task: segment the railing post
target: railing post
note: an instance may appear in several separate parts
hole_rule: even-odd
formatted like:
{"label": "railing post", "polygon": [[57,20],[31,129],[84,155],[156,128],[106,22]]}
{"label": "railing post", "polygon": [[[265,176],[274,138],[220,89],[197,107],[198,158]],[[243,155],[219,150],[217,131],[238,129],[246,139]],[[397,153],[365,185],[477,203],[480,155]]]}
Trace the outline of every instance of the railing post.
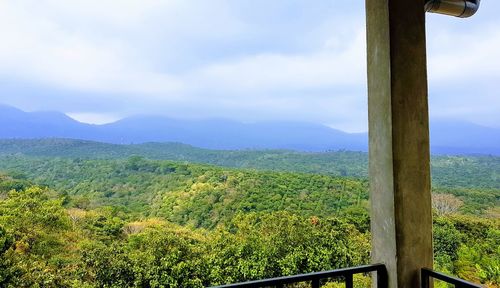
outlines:
{"label": "railing post", "polygon": [[381,266],[377,269],[376,274],[377,278],[377,288],[388,288],[387,270],[385,266]]}
{"label": "railing post", "polygon": [[353,288],[353,274],[349,274],[345,276],[345,284],[346,288]]}
{"label": "railing post", "polygon": [[430,278],[428,274],[427,275],[426,270],[422,269],[420,273],[421,273],[421,287],[424,288],[429,288],[430,286]]}
{"label": "railing post", "polygon": [[312,286],[312,288],[319,288],[320,286],[320,279],[316,278],[315,280],[314,278],[311,282]]}

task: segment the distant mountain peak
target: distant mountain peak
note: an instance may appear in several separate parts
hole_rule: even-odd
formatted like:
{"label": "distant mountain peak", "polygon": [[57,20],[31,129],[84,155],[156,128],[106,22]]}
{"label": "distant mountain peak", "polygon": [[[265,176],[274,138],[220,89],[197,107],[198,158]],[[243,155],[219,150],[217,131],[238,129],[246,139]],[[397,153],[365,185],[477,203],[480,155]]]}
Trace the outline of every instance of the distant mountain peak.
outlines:
{"label": "distant mountain peak", "polygon": [[[348,133],[320,124],[291,121],[272,121],[245,123],[224,119],[190,120],[175,119],[162,116],[139,115],[125,118],[109,124],[93,125],[79,122],[60,112],[49,111],[41,112],[28,112],[6,105],[0,105],[0,139],[19,138],[23,139],[44,138],[70,138],[118,144],[126,144],[154,142],[177,142],[203,148],[229,150],[252,149],[283,149],[305,151],[321,151],[338,150],[367,151],[367,133]],[[500,155],[500,129],[485,127],[471,123],[456,121],[439,121],[431,120],[431,144],[433,153],[472,154],[491,154]]]}

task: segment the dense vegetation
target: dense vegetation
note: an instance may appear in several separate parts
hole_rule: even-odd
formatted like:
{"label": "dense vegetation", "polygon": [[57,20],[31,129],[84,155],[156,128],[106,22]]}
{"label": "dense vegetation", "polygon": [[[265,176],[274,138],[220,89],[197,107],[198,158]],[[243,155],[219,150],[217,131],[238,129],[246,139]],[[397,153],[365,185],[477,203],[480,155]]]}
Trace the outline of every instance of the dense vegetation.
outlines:
{"label": "dense vegetation", "polygon": [[[212,229],[194,229],[154,217],[130,219],[130,216],[109,207],[99,207],[94,209],[69,208],[64,206],[67,197],[48,189],[32,186],[29,182],[2,175],[1,181],[0,222],[0,286],[5,287],[168,287],[196,287],[351,266],[369,262],[369,234],[365,229],[368,220],[352,219],[341,217],[307,217],[284,211],[239,213],[229,221]],[[500,226],[498,221],[460,216],[440,216],[435,219],[435,244],[437,268],[464,278],[488,284],[493,287],[499,284],[499,256]],[[362,279],[361,287],[367,287],[366,279]]]}
{"label": "dense vegetation", "polygon": [[192,287],[321,270],[361,264],[367,260],[369,248],[368,233],[360,231],[346,220],[335,218],[304,217],[283,211],[267,213],[240,213],[226,223],[209,230],[183,227],[159,218],[138,218],[134,220],[123,214],[108,207],[100,207],[94,210],[64,207],[65,197],[47,189],[31,186],[28,182],[15,180],[4,175],[1,182],[3,199],[0,203],[0,260],[0,287],[23,287],[40,285],[46,287],[156,287],[163,285],[174,287]]}
{"label": "dense vegetation", "polygon": [[[136,156],[100,157],[54,157],[47,155],[27,156],[8,152],[0,159],[0,190],[0,287],[197,287],[345,267],[369,263],[370,237],[369,229],[367,179],[362,173],[357,177],[338,176],[325,170],[320,174],[240,169],[162,160],[152,160]],[[446,157],[433,158],[433,165],[443,178],[434,188],[435,217],[434,230],[435,263],[438,270],[493,287],[500,286],[500,190],[498,182],[498,157]],[[244,153],[273,154],[277,164],[281,161],[277,155],[283,152],[283,160],[296,152],[282,151],[233,151],[244,161]],[[326,153],[349,161],[365,154],[353,152]],[[368,287],[369,278],[359,278],[359,287]],[[335,169],[345,164],[340,161],[328,164]],[[353,172],[358,164],[365,160],[353,161]],[[58,153],[65,153],[62,147]]]}
{"label": "dense vegetation", "polygon": [[[221,217],[231,218],[235,211],[268,211],[285,210],[306,215],[324,216],[342,212],[346,208],[360,207],[365,208],[368,197],[366,177],[343,177],[320,174],[284,172],[271,172],[263,170],[247,170],[156,160],[149,160],[136,155],[125,159],[101,159],[29,157],[20,155],[0,156],[0,170],[4,170],[32,180],[36,184],[53,188],[72,197],[74,205],[84,208],[102,206],[111,206],[129,213],[167,217],[171,220],[176,217],[184,217],[187,221],[202,221],[204,227],[216,225]],[[464,213],[478,215],[488,213],[496,213],[495,207],[500,206],[500,188],[495,188],[495,178],[499,170],[494,165],[499,158],[494,158],[490,161],[470,157],[460,160],[461,166],[457,168],[456,157],[449,160],[435,160],[435,165],[439,165],[443,175],[442,186],[434,185],[434,193],[452,195],[463,201],[458,210]],[[493,185],[484,184],[483,179],[488,179]],[[178,199],[182,199],[180,204],[175,204]],[[456,169],[456,173],[445,172]],[[206,215],[211,215],[209,219],[205,219]],[[339,165],[333,162],[333,166]]]}
{"label": "dense vegetation", "polygon": [[342,177],[284,172],[268,172],[248,170],[239,170],[202,165],[179,163],[169,161],[149,160],[137,156],[124,160],[39,159],[20,157],[11,157],[1,158],[0,166],[16,177],[30,179],[38,185],[49,187],[61,192],[64,197],[66,206],[84,209],[93,209],[104,206],[109,206],[118,211],[124,212],[131,217],[162,217],[170,221],[195,227],[214,228],[218,223],[230,221],[238,212],[260,212],[287,211],[306,216],[321,216],[334,215],[351,211],[357,207],[366,208],[367,194],[367,181]]}

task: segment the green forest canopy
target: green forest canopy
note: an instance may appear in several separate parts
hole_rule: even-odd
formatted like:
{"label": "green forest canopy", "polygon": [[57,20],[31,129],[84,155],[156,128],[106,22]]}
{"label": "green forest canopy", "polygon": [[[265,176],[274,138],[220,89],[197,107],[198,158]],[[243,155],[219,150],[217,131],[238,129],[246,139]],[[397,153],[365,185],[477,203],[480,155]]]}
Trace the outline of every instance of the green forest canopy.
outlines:
{"label": "green forest canopy", "polygon": [[[368,159],[367,153],[347,151],[333,151],[321,153],[311,153],[282,150],[238,150],[234,151],[202,149],[179,143],[148,143],[132,145],[121,145],[69,139],[40,139],[26,140],[15,139],[11,140],[0,140],[0,156],[24,155],[29,156],[54,158],[109,159],[126,159],[132,156],[140,156],[150,159],[180,161],[184,162],[212,164],[219,166],[239,168],[248,168],[269,171],[284,171],[367,178]],[[432,169],[433,185],[441,187],[446,186],[468,188],[489,188],[500,189],[500,157],[484,155],[471,155],[467,156],[432,156]]]}
{"label": "green forest canopy", "polygon": [[[197,287],[338,268],[369,263],[370,244],[367,181],[364,175],[339,176],[327,171],[319,174],[277,171],[234,168],[161,160],[152,160],[138,156],[118,156],[111,159],[92,159],[88,157],[51,157],[44,155],[30,156],[4,153],[0,160],[0,199],[0,287]],[[495,180],[498,174],[498,159],[494,157],[443,157],[433,158],[433,166],[442,179],[433,188],[437,203],[434,220],[435,269],[497,288],[500,281],[500,225],[498,205],[500,191]],[[331,169],[352,163],[348,171],[362,171],[355,166],[366,160],[350,161],[367,156],[363,153],[349,152],[331,152],[331,157],[352,159],[330,163]],[[240,153],[273,153],[272,163],[286,162],[289,152],[244,151]],[[369,279],[361,278],[357,280],[359,287],[367,287]]]}

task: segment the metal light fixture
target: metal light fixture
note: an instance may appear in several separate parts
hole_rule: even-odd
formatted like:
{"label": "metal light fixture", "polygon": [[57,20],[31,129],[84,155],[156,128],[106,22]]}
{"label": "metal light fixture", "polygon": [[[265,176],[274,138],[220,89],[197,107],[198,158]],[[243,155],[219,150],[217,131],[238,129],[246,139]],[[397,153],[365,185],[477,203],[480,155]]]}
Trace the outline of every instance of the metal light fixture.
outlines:
{"label": "metal light fixture", "polygon": [[480,0],[426,0],[425,5],[425,11],[429,12],[442,14],[454,16],[464,18],[470,17],[476,13],[480,5]]}

